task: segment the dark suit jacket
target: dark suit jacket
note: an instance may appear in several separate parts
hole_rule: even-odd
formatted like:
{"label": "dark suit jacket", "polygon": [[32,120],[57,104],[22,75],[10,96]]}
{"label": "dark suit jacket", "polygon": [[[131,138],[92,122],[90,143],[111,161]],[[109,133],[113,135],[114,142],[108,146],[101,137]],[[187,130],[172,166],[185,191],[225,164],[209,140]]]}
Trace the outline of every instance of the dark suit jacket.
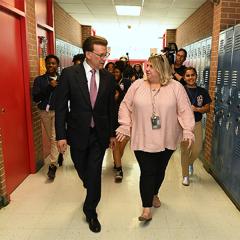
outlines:
{"label": "dark suit jacket", "polygon": [[[114,100],[115,86],[115,81],[112,75],[105,70],[100,70],[100,79],[97,98],[95,104],[94,109],[92,109],[85,70],[82,64],[80,65],[76,65],[66,68],[62,72],[57,89],[55,115],[56,140],[67,139],[68,144],[73,147],[76,147],[80,149],[87,149],[90,130],[91,117],[93,116],[98,139],[103,148],[108,148],[110,137],[115,136],[115,131],[117,124],[117,120],[116,105]],[[68,101],[70,101],[70,110],[68,107]]]}

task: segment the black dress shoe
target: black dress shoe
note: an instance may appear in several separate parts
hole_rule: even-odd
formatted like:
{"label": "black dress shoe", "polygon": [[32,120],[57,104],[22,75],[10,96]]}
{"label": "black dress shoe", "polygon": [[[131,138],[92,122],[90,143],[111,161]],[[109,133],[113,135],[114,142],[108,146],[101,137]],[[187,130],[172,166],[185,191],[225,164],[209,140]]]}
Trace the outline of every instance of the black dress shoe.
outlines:
{"label": "black dress shoe", "polygon": [[49,169],[47,174],[49,179],[50,180],[54,180],[57,168],[54,164],[50,164]]}
{"label": "black dress shoe", "polygon": [[97,218],[86,218],[87,223],[88,221],[89,227],[89,228],[91,231],[96,233],[101,231],[101,225]]}

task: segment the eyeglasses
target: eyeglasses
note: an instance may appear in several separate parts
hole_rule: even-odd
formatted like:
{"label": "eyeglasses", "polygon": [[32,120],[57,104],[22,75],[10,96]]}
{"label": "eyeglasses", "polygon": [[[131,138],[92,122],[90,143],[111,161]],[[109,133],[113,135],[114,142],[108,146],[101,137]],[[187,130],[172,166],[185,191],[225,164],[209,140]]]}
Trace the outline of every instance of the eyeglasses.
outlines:
{"label": "eyeglasses", "polygon": [[96,56],[100,56],[98,57],[105,59],[103,58],[108,58],[110,54],[108,51],[106,54],[98,54],[92,51],[92,54],[93,52]]}

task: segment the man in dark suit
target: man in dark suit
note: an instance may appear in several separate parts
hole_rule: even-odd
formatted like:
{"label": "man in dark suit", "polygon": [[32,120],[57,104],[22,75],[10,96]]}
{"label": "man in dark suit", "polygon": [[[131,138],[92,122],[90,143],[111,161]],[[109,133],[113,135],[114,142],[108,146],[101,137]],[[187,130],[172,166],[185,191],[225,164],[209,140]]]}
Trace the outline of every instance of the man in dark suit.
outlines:
{"label": "man in dark suit", "polygon": [[85,215],[91,231],[96,232],[101,232],[101,225],[98,219],[96,208],[100,200],[101,194],[101,182],[102,162],[106,148],[115,146],[115,131],[117,123],[117,116],[114,98],[115,90],[115,81],[112,74],[103,69],[105,61],[109,54],[107,51],[107,40],[101,37],[91,36],[84,41],[83,48],[85,59],[83,63],[79,65],[75,65],[64,69],[61,75],[57,91],[56,102],[56,119],[55,123],[56,129],[56,136],[59,152],[64,153],[68,143],[70,147],[71,156],[75,167],[80,178],[87,192],[83,207],[83,211]]}

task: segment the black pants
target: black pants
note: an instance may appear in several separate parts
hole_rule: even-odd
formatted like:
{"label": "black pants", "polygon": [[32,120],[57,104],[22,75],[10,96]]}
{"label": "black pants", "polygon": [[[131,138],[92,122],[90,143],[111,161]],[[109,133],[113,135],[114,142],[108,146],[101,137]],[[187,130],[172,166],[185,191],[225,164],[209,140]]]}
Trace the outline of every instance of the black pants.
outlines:
{"label": "black pants", "polygon": [[81,150],[80,149],[71,147],[70,150],[72,159],[75,167],[80,178],[83,182],[83,184],[87,191],[87,193],[83,207],[83,211],[87,218],[93,218],[97,217],[96,208],[100,200],[101,196],[101,182],[102,164],[104,155],[106,149],[99,144],[96,132],[94,129],[91,129],[90,134],[89,141],[87,149]]}
{"label": "black pants", "polygon": [[140,167],[141,174],[140,177],[140,191],[142,202],[142,206],[145,207],[152,207],[153,197],[153,196],[158,194],[161,185],[164,179],[165,173],[166,168],[168,163],[171,156],[174,151],[172,150],[167,149],[164,151],[156,153],[152,153],[141,151],[136,151],[134,152]]}

